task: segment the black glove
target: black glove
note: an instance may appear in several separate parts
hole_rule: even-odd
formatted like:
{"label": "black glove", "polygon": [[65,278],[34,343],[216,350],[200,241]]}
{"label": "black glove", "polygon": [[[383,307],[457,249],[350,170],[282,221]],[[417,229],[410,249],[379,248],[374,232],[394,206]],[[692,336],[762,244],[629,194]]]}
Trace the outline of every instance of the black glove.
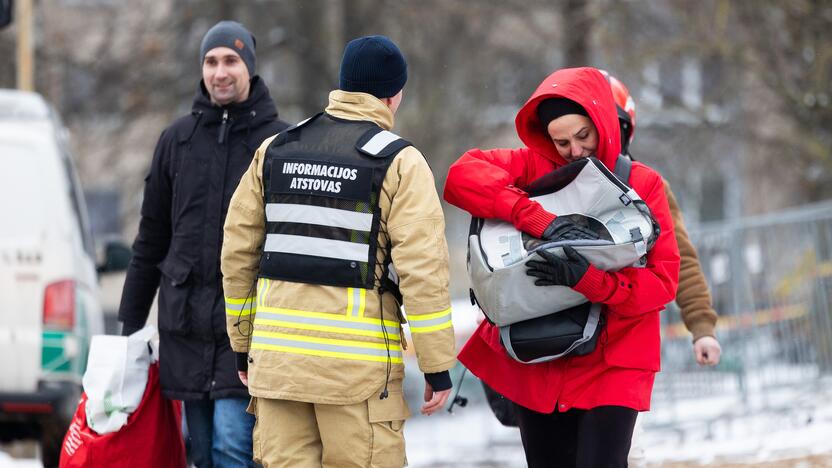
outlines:
{"label": "black glove", "polygon": [[595,240],[599,239],[599,234],[585,226],[576,223],[569,219],[569,215],[564,215],[555,218],[544,231],[543,235],[543,239],[552,241],[563,240],[583,240],[588,239]]}
{"label": "black glove", "polygon": [[547,261],[531,261],[527,262],[527,275],[539,278],[533,283],[538,286],[547,286],[560,285],[570,287],[574,287],[581,279],[587,271],[590,265],[588,261],[583,257],[571,246],[565,246],[563,249],[567,258],[563,259],[554,254],[544,250],[540,250],[535,252]]}
{"label": "black glove", "polygon": [[235,357],[236,367],[239,372],[248,372],[248,353],[244,352],[235,352]]}
{"label": "black glove", "polygon": [[436,392],[446,390],[452,388],[452,383],[450,377],[449,371],[444,371],[436,373],[428,373],[424,374],[426,381],[430,384],[432,389]]}

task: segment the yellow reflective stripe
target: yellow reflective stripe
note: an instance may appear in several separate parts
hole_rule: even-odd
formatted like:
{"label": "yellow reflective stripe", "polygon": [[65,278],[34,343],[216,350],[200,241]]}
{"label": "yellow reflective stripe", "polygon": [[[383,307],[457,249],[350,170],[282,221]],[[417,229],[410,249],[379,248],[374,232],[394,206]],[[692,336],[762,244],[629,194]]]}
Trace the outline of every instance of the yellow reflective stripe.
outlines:
{"label": "yellow reflective stripe", "polygon": [[366,301],[366,289],[362,288],[347,288],[347,310],[346,315],[353,317],[362,317],[364,316]]}
{"label": "yellow reflective stripe", "polygon": [[[380,327],[382,322],[380,319],[363,317],[356,318],[352,318],[339,314],[320,312],[306,311],[264,306],[258,308],[259,311],[270,312],[291,315],[299,317],[306,317],[323,319],[336,322],[348,323],[351,322],[364,323],[377,325]],[[396,321],[384,320],[383,322],[386,327],[397,330],[400,324]]]}
{"label": "yellow reflective stripe", "polygon": [[426,333],[452,327],[452,322],[451,309],[449,308],[439,312],[429,314],[408,316],[411,333]]}
{"label": "yellow reflective stripe", "polygon": [[411,333],[426,333],[444,329],[452,327],[452,321],[448,321],[440,324],[423,327],[415,327],[411,325],[410,328]]}
{"label": "yellow reflective stripe", "polygon": [[256,312],[255,297],[243,298],[237,298],[225,297],[225,310],[227,315],[236,317],[243,316],[248,316],[255,312]]}
{"label": "yellow reflective stripe", "polygon": [[442,311],[429,314],[409,315],[407,316],[408,322],[414,322],[431,320],[446,316],[451,316],[451,307]]}
{"label": "yellow reflective stripe", "polygon": [[[272,332],[259,330],[255,330],[253,334],[254,337],[278,338],[284,340],[322,344],[341,346],[348,346],[361,348],[387,350],[385,343],[378,343],[354,340],[350,340],[297,335],[279,332]],[[401,351],[400,345],[396,344],[392,344],[388,346],[391,351]]]}
{"label": "yellow reflective stripe", "polygon": [[[277,351],[294,354],[312,355],[313,356],[338,358],[350,360],[355,360],[375,362],[386,363],[388,360],[386,356],[365,356],[339,352],[307,349],[295,347],[261,343],[252,343],[251,348],[273,351]],[[393,357],[391,354],[390,361],[393,364],[403,364],[403,358],[399,357]]]}
{"label": "yellow reflective stripe", "polygon": [[252,348],[281,351],[291,353],[347,359],[380,362],[387,362],[388,358],[392,363],[402,363],[402,351],[399,345],[392,344],[388,347],[384,344],[350,340],[334,339],[286,334],[287,333],[256,331],[252,335]]}
{"label": "yellow reflective stripe", "polygon": [[[263,318],[258,315],[254,322],[259,325],[265,325],[296,329],[317,331],[379,338],[384,338],[384,333],[381,331],[376,331],[356,329],[335,326],[293,322],[282,320]],[[399,331],[387,331],[387,337],[392,341],[400,341]],[[261,316],[263,312],[261,308]]]}
{"label": "yellow reflective stripe", "polygon": [[234,298],[226,296],[225,295],[225,300],[226,304],[232,304],[239,305],[249,303],[253,303],[255,299],[255,297],[254,296],[246,298]]}
{"label": "yellow reflective stripe", "polygon": [[258,306],[265,305],[265,299],[268,291],[271,285],[271,280],[264,278],[260,278],[258,282]]}

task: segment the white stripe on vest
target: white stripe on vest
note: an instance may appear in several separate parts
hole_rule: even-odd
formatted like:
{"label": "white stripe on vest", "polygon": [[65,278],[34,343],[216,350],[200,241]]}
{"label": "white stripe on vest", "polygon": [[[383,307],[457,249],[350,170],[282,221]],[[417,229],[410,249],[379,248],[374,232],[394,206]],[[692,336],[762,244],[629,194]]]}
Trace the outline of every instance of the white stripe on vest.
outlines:
{"label": "white stripe on vest", "polygon": [[266,217],[268,222],[286,222],[310,224],[363,231],[371,231],[372,221],[372,214],[309,205],[293,204],[269,203],[266,206]]}
{"label": "white stripe on vest", "polygon": [[361,150],[370,154],[377,155],[390,144],[400,139],[399,136],[391,132],[384,130],[375,135],[366,143],[361,148]]}
{"label": "white stripe on vest", "polygon": [[365,244],[342,241],[313,237],[279,234],[267,234],[263,251],[301,255],[306,255],[360,262],[366,262],[369,257],[369,245]]}

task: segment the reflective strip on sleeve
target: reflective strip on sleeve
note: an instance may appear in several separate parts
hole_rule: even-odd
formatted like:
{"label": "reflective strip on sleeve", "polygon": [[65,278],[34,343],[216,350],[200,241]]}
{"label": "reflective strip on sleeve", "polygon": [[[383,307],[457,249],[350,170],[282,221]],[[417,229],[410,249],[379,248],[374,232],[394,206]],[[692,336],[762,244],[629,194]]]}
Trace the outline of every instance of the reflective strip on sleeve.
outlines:
{"label": "reflective strip on sleeve", "polygon": [[225,309],[227,315],[235,316],[248,316],[257,311],[255,303],[256,298],[252,296],[247,298],[235,298],[225,297]]}
{"label": "reflective strip on sleeve", "polygon": [[452,327],[452,317],[451,310],[449,307],[448,309],[435,313],[419,315],[408,315],[409,326],[411,333],[426,333]]}
{"label": "reflective strip on sleeve", "polygon": [[[342,315],[327,313],[303,311],[260,306],[255,318],[255,326],[265,325],[296,329],[320,331],[322,332],[361,336],[383,339],[385,335],[381,319],[367,318],[354,318]],[[390,341],[400,341],[399,324],[393,321],[385,320],[386,334]]]}
{"label": "reflective strip on sleeve", "polygon": [[373,214],[369,213],[364,213],[310,205],[267,203],[266,208],[266,218],[268,222],[286,222],[311,224],[362,231],[371,231]]}
{"label": "reflective strip on sleeve", "polygon": [[350,340],[331,339],[308,336],[291,335],[284,333],[259,331],[255,330],[252,337],[252,348],[293,354],[297,354],[353,360],[368,361],[386,363],[389,357],[392,363],[399,364],[403,363],[401,347],[396,344],[389,344],[389,352],[384,343],[372,343]]}
{"label": "reflective strip on sleeve", "polygon": [[360,262],[366,262],[369,256],[369,245],[365,244],[320,238],[303,236],[280,234],[267,234],[263,251],[330,258]]}

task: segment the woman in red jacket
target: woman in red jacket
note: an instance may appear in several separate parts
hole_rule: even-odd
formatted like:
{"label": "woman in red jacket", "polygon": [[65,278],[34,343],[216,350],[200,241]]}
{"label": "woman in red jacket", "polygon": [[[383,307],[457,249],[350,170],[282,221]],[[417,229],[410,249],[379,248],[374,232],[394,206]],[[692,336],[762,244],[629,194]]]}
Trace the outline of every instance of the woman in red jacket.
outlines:
{"label": "woman in red jacket", "polygon": [[[680,261],[661,175],[640,162],[633,162],[629,183],[649,206],[662,231],[648,257],[646,268],[625,268],[616,272],[603,272],[573,252],[565,259],[547,255],[546,261],[532,262],[527,274],[537,277],[537,286],[566,285],[583,294],[591,302],[604,304],[606,326],[593,353],[528,366],[509,358],[501,343],[498,329],[484,321],[460,352],[459,359],[468,369],[501,394],[518,404],[518,421],[529,467],[557,466],[604,467],[626,466],[633,425],[638,411],[648,411],[654,378],[660,367],[660,312],[675,296]],[[584,157],[595,156],[612,171],[620,150],[619,124],[608,80],[595,68],[562,69],[547,77],[516,115],[517,132],[526,147],[516,149],[470,150],[449,168],[444,199],[477,217],[502,219],[534,237],[549,238],[568,222],[530,199],[522,187],[561,166]]]}

